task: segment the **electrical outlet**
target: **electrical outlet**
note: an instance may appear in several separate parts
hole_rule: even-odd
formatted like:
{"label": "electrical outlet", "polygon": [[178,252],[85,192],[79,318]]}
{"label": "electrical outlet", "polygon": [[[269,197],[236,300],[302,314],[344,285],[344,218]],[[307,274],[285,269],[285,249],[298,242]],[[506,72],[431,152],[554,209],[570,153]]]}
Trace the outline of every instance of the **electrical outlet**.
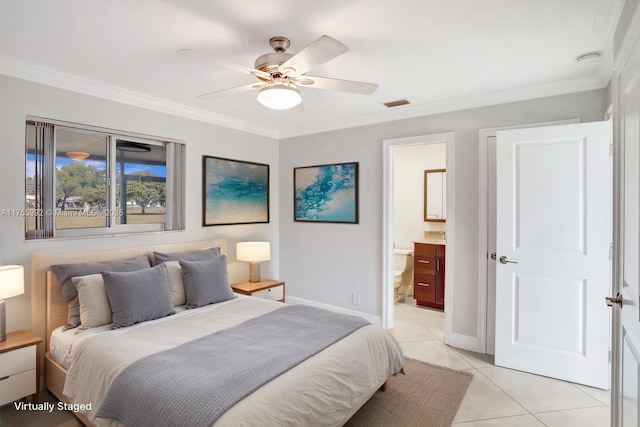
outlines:
{"label": "electrical outlet", "polygon": [[352,293],[352,305],[360,305],[360,294],[356,293]]}

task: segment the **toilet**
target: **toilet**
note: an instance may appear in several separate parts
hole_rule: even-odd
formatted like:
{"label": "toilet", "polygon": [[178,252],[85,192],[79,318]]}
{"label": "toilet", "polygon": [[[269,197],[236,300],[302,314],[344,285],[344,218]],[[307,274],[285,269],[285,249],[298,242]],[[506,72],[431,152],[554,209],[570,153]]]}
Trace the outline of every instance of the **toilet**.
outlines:
{"label": "toilet", "polygon": [[403,302],[405,294],[409,294],[409,289],[412,283],[413,267],[413,250],[407,249],[394,248],[394,262],[393,266],[394,270],[394,302],[396,303]]}

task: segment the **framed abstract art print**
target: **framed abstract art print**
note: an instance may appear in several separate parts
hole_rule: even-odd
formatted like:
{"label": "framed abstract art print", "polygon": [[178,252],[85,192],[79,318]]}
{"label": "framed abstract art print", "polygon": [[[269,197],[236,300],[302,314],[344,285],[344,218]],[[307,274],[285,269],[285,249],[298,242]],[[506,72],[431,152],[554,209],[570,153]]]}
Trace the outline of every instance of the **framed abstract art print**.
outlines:
{"label": "framed abstract art print", "polygon": [[331,164],[294,168],[294,221],[307,222],[346,223],[357,224],[359,219],[358,204],[358,162]]}
{"label": "framed abstract art print", "polygon": [[269,165],[208,156],[203,156],[203,226],[240,224],[269,223]]}

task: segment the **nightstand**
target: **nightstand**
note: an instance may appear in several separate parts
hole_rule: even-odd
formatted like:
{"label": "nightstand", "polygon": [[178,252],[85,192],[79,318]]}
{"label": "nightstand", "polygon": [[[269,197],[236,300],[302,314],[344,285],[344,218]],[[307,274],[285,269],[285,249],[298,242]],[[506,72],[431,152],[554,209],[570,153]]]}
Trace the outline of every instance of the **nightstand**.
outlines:
{"label": "nightstand", "polygon": [[29,331],[23,330],[6,334],[6,340],[0,343],[0,406],[9,403],[27,396],[32,395],[34,404],[38,401],[40,378],[40,371],[39,367],[41,339]]}
{"label": "nightstand", "polygon": [[283,302],[285,302],[285,282],[281,281],[267,279],[257,282],[243,282],[232,284],[231,287],[234,292],[241,294],[267,299]]}

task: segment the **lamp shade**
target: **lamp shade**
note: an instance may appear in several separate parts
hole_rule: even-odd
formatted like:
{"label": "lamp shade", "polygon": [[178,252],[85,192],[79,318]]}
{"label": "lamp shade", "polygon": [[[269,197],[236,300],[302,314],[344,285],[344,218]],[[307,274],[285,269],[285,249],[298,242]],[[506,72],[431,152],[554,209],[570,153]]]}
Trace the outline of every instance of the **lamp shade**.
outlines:
{"label": "lamp shade", "polygon": [[6,265],[4,266],[0,266],[0,299],[4,299],[23,294],[24,292],[24,271],[23,266],[17,265]]}
{"label": "lamp shade", "polygon": [[271,85],[263,87],[260,91],[257,98],[258,102],[259,102],[266,107],[271,109],[282,110],[291,108],[299,104],[302,100],[300,93],[297,88],[281,84],[276,85]]}
{"label": "lamp shade", "polygon": [[239,242],[236,246],[236,259],[240,261],[257,262],[267,261],[271,259],[270,248],[270,242]]}

